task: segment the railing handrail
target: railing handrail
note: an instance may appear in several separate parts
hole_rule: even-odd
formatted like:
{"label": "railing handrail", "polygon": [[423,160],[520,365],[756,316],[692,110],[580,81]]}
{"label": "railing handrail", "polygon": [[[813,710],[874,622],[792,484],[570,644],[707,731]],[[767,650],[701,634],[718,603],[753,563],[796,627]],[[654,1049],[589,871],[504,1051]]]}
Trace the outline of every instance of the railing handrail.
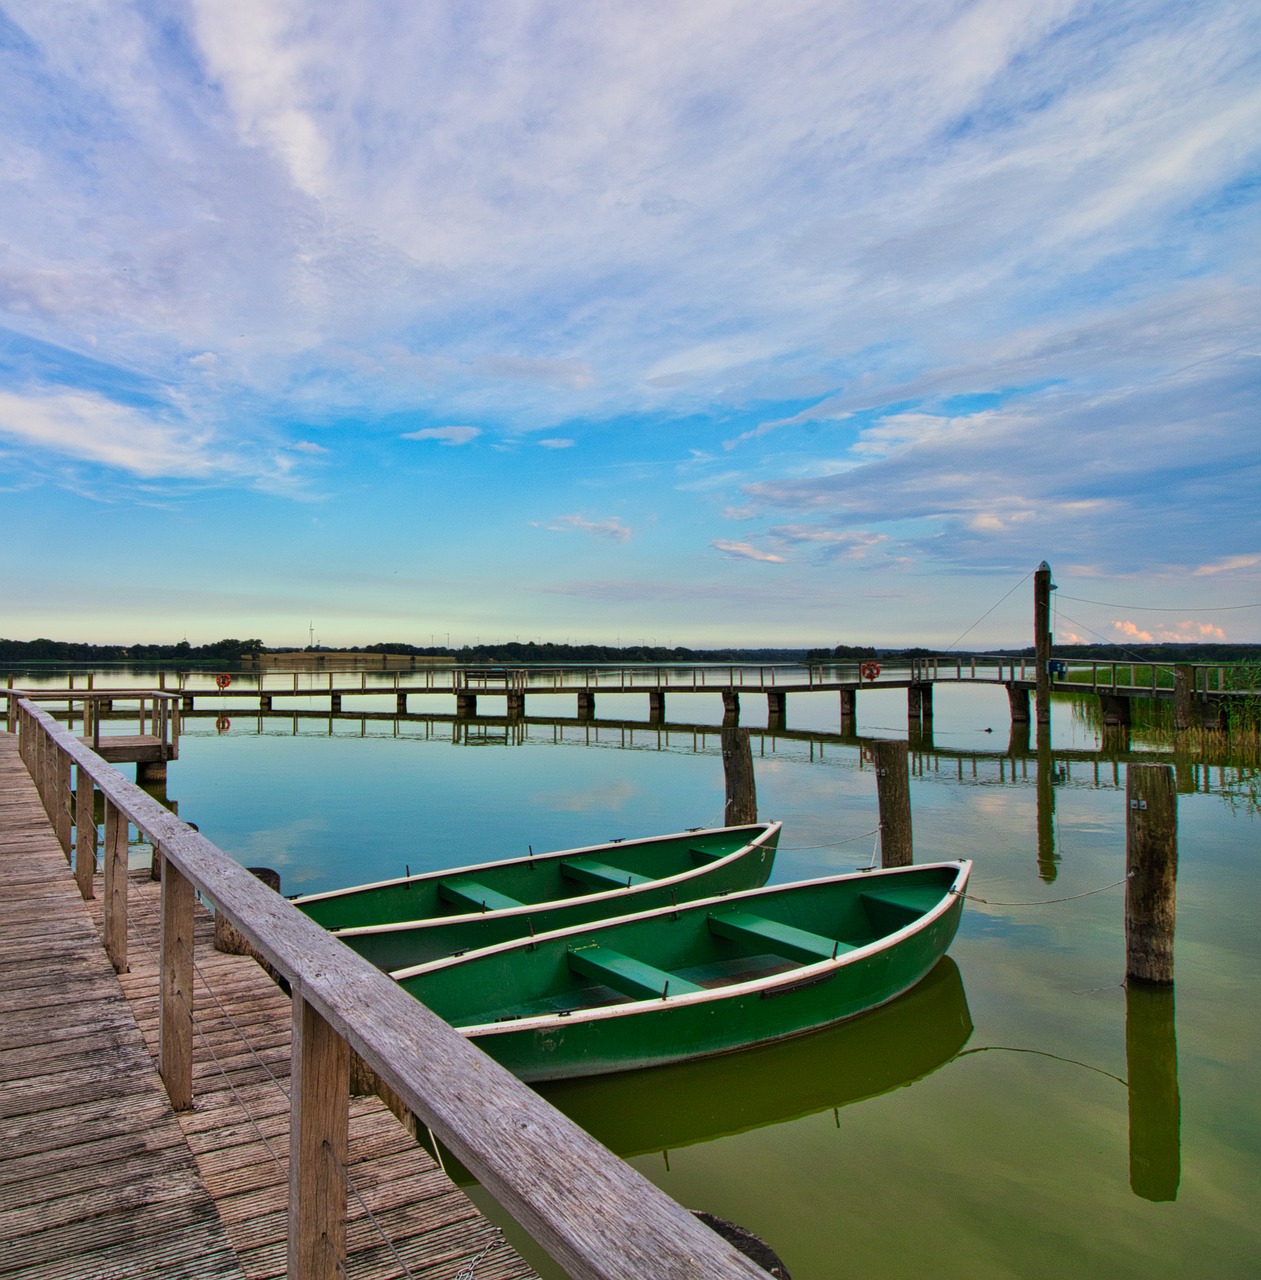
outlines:
{"label": "railing handrail", "polygon": [[114,808],[149,840],[158,855],[205,896],[291,986],[295,1002],[301,1000],[332,1028],[574,1280],[698,1280],[702,1277],[765,1278],[761,1270],[391,980],[335,938],[75,738],[29,698],[19,702],[20,728],[37,727],[60,756],[59,776],[68,790],[69,762],[75,763]]}

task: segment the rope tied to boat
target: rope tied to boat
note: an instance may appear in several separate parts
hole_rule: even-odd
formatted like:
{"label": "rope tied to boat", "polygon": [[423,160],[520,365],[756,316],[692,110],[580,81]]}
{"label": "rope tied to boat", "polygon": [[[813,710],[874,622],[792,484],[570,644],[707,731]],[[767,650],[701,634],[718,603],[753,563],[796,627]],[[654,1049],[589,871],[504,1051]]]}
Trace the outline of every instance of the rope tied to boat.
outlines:
{"label": "rope tied to boat", "polygon": [[807,851],[828,848],[839,847],[843,845],[856,842],[878,834],[879,827],[869,831],[853,836],[838,840],[805,846],[779,845],[778,848],[784,851]]}
{"label": "rope tied to boat", "polygon": [[1053,899],[1022,902],[1004,902],[987,899],[951,888],[950,893],[972,902],[1003,907],[1033,907],[1057,904],[1087,897],[1125,885],[1135,874],[1131,871],[1122,880],[1080,893]]}

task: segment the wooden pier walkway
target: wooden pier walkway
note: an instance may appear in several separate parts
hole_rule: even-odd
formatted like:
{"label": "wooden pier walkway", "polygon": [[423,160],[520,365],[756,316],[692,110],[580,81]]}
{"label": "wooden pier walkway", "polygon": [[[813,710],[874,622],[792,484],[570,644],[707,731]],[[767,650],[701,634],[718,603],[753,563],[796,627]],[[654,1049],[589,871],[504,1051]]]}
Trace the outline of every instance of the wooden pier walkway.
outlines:
{"label": "wooden pier walkway", "polygon": [[119,983],[83,902],[11,734],[0,737],[0,1277],[79,1280],[148,1276],[213,1278],[243,1275]]}
{"label": "wooden pier walkway", "polygon": [[[210,912],[197,909],[194,1054],[195,1110],[173,1113],[154,1063],[159,1041],[158,984],[159,887],[146,871],[128,876],[129,972],[117,976],[102,948],[100,898],[85,904],[11,735],[0,733],[0,1277],[28,1280],[105,1280],[148,1276],[267,1280],[286,1275],[291,1002],[253,959],[215,952]],[[346,1274],[355,1277],[425,1276],[428,1280],[517,1280],[534,1274],[375,1097],[351,1102]]]}

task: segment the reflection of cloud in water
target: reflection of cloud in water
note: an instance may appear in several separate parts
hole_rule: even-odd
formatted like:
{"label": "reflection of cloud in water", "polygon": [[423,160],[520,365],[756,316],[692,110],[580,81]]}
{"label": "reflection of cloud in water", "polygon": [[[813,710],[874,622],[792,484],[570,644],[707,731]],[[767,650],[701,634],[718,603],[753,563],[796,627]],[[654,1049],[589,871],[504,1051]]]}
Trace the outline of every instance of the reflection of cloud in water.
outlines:
{"label": "reflection of cloud in water", "polygon": [[622,779],[595,786],[580,792],[559,792],[535,796],[535,803],[554,812],[591,812],[603,810],[621,811],[629,801],[639,794],[639,789],[628,781]]}
{"label": "reflection of cloud in water", "polygon": [[328,824],[324,819],[315,817],[301,817],[281,826],[250,832],[243,846],[234,853],[240,862],[249,866],[266,866],[279,871],[289,870],[282,877],[282,889],[287,893],[295,891],[292,887],[309,883],[322,875],[321,869],[311,864],[310,851],[314,843],[313,837],[328,832]]}

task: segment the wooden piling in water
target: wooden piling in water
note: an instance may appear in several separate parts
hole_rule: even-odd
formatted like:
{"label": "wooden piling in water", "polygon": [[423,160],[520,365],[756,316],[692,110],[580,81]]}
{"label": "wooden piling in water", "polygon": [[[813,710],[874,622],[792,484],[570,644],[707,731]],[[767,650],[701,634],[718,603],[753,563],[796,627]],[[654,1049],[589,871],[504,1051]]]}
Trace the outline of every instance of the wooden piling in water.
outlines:
{"label": "wooden piling in water", "polygon": [[595,716],[596,702],[595,692],[591,690],[580,690],[577,695],[577,714],[580,719],[590,719]]}
{"label": "wooden piling in water", "polygon": [[1052,574],[1048,562],[1042,561],[1034,575],[1034,627],[1036,678],[1036,716],[1038,724],[1050,723],[1050,675],[1049,668],[1052,640],[1050,629],[1050,597]]}
{"label": "wooden piling in water", "polygon": [[724,723],[730,725],[738,724],[740,712],[739,692],[735,690],[723,690],[722,695],[724,710]]}
{"label": "wooden piling in water", "polygon": [[1176,731],[1182,732],[1191,728],[1195,722],[1194,687],[1194,668],[1189,664],[1179,664],[1174,667],[1174,698],[1173,703],[1174,727]]}
{"label": "wooden piling in water", "polygon": [[787,694],[781,690],[771,690],[767,692],[768,712],[768,729],[781,729],[786,727],[786,702]]}
{"label": "wooden piling in water", "polygon": [[909,751],[907,742],[900,740],[875,740],[872,745],[877,781],[882,867],[910,866],[913,861],[912,825],[909,786]]}
{"label": "wooden piling in water", "polygon": [[727,725],[721,732],[722,756],[726,789],[724,825],[741,825],[757,822],[756,789],[749,730]]}
{"label": "wooden piling in water", "polygon": [[856,728],[856,698],[857,690],[853,688],[843,688],[839,691],[840,705],[840,732],[844,735],[854,733]]}
{"label": "wooden piling in water", "polygon": [[1167,765],[1132,765],[1127,765],[1127,828],[1126,851],[1127,878],[1125,908],[1127,980],[1161,985],[1173,983],[1173,955],[1176,909],[1177,844],[1177,801],[1173,770]]}
{"label": "wooden piling in water", "polygon": [[649,721],[662,721],[665,717],[665,700],[666,696],[664,690],[653,690],[648,693],[649,703]]}
{"label": "wooden piling in water", "polygon": [[1005,686],[1009,700],[1010,716],[1012,724],[1028,724],[1030,720],[1030,711],[1029,692],[1027,688],[1008,682]]}

